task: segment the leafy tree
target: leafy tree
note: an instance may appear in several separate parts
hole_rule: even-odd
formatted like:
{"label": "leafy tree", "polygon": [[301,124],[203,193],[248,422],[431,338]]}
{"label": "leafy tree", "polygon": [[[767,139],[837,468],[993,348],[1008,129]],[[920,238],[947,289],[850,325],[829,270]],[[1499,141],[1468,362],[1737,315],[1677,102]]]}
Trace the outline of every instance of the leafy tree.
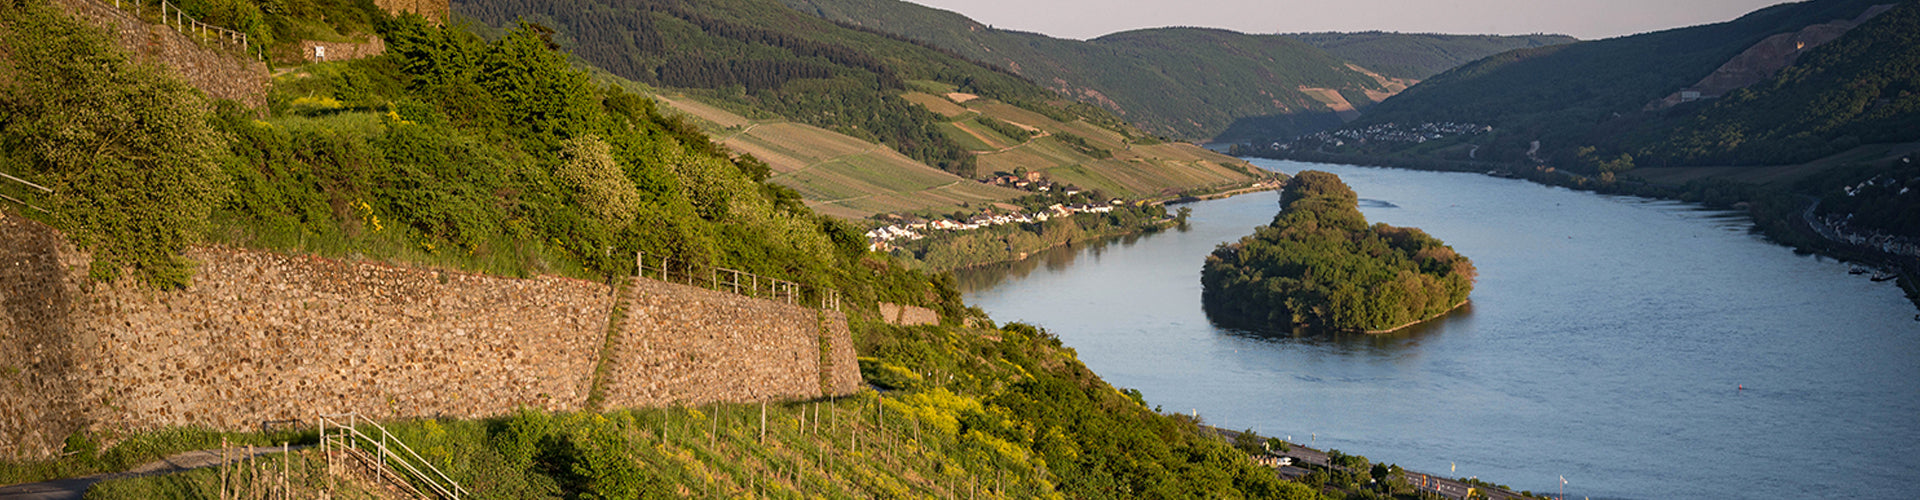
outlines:
{"label": "leafy tree", "polygon": [[54,189],[54,214],[78,244],[94,251],[90,275],[97,279],[112,280],[130,266],[144,282],[161,287],[182,287],[190,281],[191,265],[178,254],[197,238],[225,185],[219,170],[224,140],[209,126],[210,105],[202,96],[158,67],[134,63],[109,45],[101,33],[59,14],[40,2],[7,2],[0,5],[0,19],[10,33],[0,39],[0,53],[10,54],[10,66],[0,70],[14,81],[0,90],[0,137],[5,151]]}
{"label": "leafy tree", "polygon": [[1466,300],[1475,274],[1471,263],[1443,243],[1417,229],[1376,224],[1369,226],[1357,207],[1357,195],[1333,174],[1306,170],[1293,178],[1283,193],[1283,209],[1269,225],[1235,243],[1221,245],[1207,258],[1202,276],[1204,307],[1217,322],[1260,328],[1288,329],[1299,326],[1352,331],[1377,331],[1396,327],[1444,313]]}

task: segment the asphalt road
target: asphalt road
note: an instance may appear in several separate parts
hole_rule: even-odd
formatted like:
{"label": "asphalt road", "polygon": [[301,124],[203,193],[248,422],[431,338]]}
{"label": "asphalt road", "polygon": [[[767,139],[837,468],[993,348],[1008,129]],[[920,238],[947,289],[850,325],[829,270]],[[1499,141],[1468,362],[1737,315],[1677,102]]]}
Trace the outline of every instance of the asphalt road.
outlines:
{"label": "asphalt road", "polygon": [[[81,500],[87,490],[93,485],[103,481],[174,473],[193,469],[220,465],[222,461],[222,450],[215,449],[181,453],[135,467],[125,472],[99,474],[41,482],[0,486],[0,500]],[[254,447],[250,456],[247,448],[229,448],[225,453],[230,461],[237,461],[261,455],[288,451],[289,447]],[[290,449],[302,449],[308,446],[294,446]]]}

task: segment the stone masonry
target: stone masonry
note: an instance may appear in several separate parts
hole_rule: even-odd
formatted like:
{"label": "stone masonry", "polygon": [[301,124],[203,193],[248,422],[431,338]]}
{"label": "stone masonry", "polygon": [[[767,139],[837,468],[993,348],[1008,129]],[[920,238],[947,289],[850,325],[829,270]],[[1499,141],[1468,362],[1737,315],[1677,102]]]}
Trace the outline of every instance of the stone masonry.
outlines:
{"label": "stone masonry", "polygon": [[406,12],[416,13],[437,24],[446,22],[450,11],[450,2],[446,0],[375,0],[375,5],[392,14],[396,15]]}
{"label": "stone masonry", "polygon": [[[445,416],[471,418],[504,414],[522,406],[562,411],[584,409],[615,300],[607,285],[562,278],[516,279],[215,247],[192,248],[187,255],[200,264],[193,285],[181,291],[153,291],[127,280],[112,284],[91,283],[85,276],[89,258],[51,228],[16,216],[0,216],[0,460],[33,459],[58,453],[65,437],[75,431],[193,425],[227,429],[251,429],[269,421],[306,420],[319,413],[355,412],[382,418]],[[824,318],[808,308],[640,279],[604,383],[608,407],[818,397],[826,380],[836,394],[861,387],[844,316]],[[821,332],[828,334],[831,372],[821,373]]]}
{"label": "stone masonry", "polygon": [[939,323],[939,315],[934,311],[927,308],[882,302],[877,305],[883,320],[890,324],[903,326],[926,325],[934,325]]}
{"label": "stone masonry", "polygon": [[823,367],[824,389],[829,396],[843,396],[853,394],[866,387],[858,367],[857,354],[852,342],[852,338],[847,319],[843,313],[836,311],[821,311],[822,321],[824,325],[824,338],[827,343],[825,367]]}
{"label": "stone masonry", "polygon": [[98,0],[55,0],[55,4],[79,19],[85,20],[102,29],[137,61],[165,66],[174,70],[190,85],[201,90],[212,98],[234,100],[252,109],[261,109],[265,106],[269,74],[265,63],[243,55],[240,45],[214,36],[202,43],[170,26],[148,24],[130,13]]}
{"label": "stone masonry", "polygon": [[339,42],[328,42],[309,40],[300,41],[302,58],[309,62],[340,61],[373,57],[383,54],[386,48],[383,40],[376,36],[368,36],[368,41],[361,43]]}
{"label": "stone masonry", "polygon": [[635,279],[621,336],[614,344],[611,369],[602,385],[607,388],[608,407],[759,401],[798,395],[812,397],[821,395],[820,360],[820,324],[812,308],[646,279]]}

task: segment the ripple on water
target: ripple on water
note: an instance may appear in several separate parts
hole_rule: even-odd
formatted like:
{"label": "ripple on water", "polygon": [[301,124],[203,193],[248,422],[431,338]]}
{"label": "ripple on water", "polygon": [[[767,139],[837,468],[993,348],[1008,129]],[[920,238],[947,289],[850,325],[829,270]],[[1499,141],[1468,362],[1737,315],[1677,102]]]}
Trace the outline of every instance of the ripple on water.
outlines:
{"label": "ripple on water", "polygon": [[1278,334],[1216,328],[1199,309],[1198,269],[1207,252],[1270,221],[1279,208],[1270,192],[1194,204],[1190,230],[1133,238],[1122,244],[1064,249],[990,271],[960,273],[970,301],[1002,320],[1021,319],[1048,327],[1114,385],[1141,389],[1152,404],[1200,410],[1210,423],[1306,440],[1426,472],[1475,476],[1533,491],[1552,491],[1565,474],[1570,498],[1806,497],[1905,498],[1920,461],[1920,369],[1920,325],[1897,288],[1846,275],[1846,264],[1799,255],[1750,233],[1742,215],[1680,203],[1584,193],[1477,175],[1256,161],[1292,173],[1308,166],[1340,175],[1363,197],[1362,210],[1374,222],[1421,227],[1473,259],[1481,274],[1471,306],[1452,315],[1387,336]]}

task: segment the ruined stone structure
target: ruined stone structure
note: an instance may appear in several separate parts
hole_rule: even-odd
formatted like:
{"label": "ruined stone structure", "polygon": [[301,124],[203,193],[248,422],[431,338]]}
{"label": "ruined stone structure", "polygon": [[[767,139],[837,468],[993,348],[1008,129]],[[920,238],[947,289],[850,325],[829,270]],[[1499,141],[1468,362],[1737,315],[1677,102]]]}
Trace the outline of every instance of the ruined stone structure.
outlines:
{"label": "ruined stone structure", "polygon": [[906,326],[921,325],[934,325],[939,323],[939,316],[935,311],[922,307],[902,305],[882,302],[877,305],[883,320],[890,324]]}
{"label": "ruined stone structure", "polygon": [[397,15],[406,12],[417,13],[437,24],[444,23],[448,18],[451,3],[447,0],[375,0],[375,5],[385,10],[389,13]]}
{"label": "ruined stone structure", "polygon": [[[216,247],[194,248],[187,255],[200,264],[193,286],[177,291],[153,291],[127,280],[112,284],[91,283],[86,277],[89,258],[49,227],[14,216],[0,215],[0,461],[57,455],[66,436],[81,429],[136,429],[192,425],[226,429],[253,429],[265,422],[309,419],[318,413],[355,412],[381,418],[436,416],[485,417],[527,406],[557,411],[584,409],[591,388],[601,386],[607,407],[802,398],[851,393],[861,386],[845,318],[837,313],[642,279],[632,284],[626,321],[608,331],[616,299],[608,285],[563,278],[517,279]],[[610,365],[608,380],[593,380],[602,359]]]}

